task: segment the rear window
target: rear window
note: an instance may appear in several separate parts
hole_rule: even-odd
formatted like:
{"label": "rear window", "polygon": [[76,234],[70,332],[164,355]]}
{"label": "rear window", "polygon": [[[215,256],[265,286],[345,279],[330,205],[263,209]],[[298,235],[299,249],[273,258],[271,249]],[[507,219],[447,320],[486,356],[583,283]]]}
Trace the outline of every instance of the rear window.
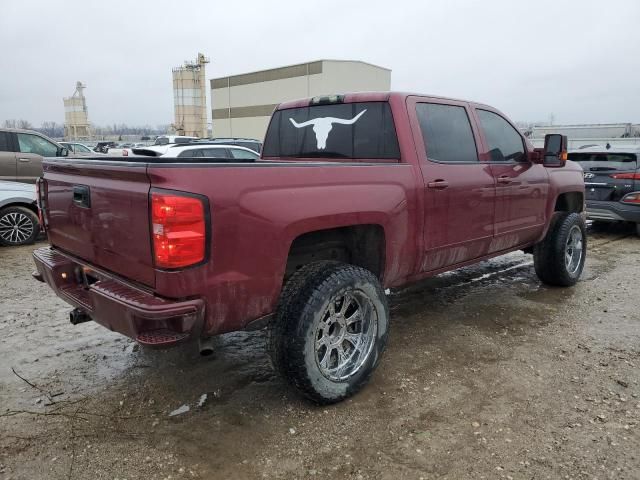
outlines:
{"label": "rear window", "polygon": [[574,161],[581,163],[584,169],[595,167],[600,167],[610,169],[635,169],[637,165],[637,158],[636,154],[628,153],[598,153],[588,152],[580,153],[578,152],[568,153],[568,159]]}
{"label": "rear window", "polygon": [[388,102],[361,102],[357,103],[321,105],[275,111],[266,134],[263,152],[263,157],[322,158],[365,159],[399,159],[400,155],[395,128],[390,108]]}

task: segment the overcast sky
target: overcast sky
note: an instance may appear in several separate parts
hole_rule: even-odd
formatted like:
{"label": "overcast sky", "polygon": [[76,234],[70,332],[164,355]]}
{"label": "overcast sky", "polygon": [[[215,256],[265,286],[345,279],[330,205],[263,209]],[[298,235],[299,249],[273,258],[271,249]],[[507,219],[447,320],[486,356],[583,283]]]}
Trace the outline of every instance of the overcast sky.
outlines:
{"label": "overcast sky", "polygon": [[46,120],[64,121],[62,97],[72,95],[77,79],[85,83],[90,122],[97,124],[159,125],[173,122],[172,69],[201,51],[211,58],[206,79],[325,58],[362,60],[392,69],[392,88],[468,99],[491,104],[518,121],[545,121],[553,114],[557,123],[640,122],[640,0],[531,0],[527,1],[505,0],[364,0],[176,1],[2,0],[0,19],[0,119],[25,119],[37,125]]}

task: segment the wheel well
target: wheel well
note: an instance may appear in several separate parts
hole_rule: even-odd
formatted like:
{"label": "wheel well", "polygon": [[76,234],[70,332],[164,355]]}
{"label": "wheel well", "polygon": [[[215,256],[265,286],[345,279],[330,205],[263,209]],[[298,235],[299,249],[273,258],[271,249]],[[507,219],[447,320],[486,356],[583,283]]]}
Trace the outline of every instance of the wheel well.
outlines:
{"label": "wheel well", "polygon": [[584,207],[584,200],[583,193],[579,192],[568,192],[566,193],[560,194],[556,200],[555,211],[573,212],[578,213],[582,212]]}
{"label": "wheel well", "polygon": [[293,273],[306,264],[321,260],[335,260],[359,266],[370,271],[380,279],[384,270],[384,258],[385,248],[384,229],[378,225],[358,225],[352,226],[309,232],[301,235],[294,240],[289,251],[285,273],[285,280]]}
{"label": "wheel well", "polygon": [[38,215],[38,209],[36,204],[34,203],[31,204],[22,202],[15,202],[17,203],[13,203],[7,204],[5,205],[0,208],[0,211],[11,207],[22,207],[26,208],[30,210],[35,214]]}

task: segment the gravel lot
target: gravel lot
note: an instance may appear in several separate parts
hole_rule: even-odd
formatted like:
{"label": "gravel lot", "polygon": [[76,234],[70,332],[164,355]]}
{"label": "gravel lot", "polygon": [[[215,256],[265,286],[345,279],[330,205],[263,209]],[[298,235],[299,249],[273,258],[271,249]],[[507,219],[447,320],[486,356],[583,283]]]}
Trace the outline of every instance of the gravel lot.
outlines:
{"label": "gravel lot", "polygon": [[[640,479],[640,297],[636,281],[640,268],[640,241],[629,228],[614,227],[591,233],[587,266],[582,282],[570,290],[541,287],[533,271],[531,256],[516,253],[442,276],[391,294],[392,322],[389,348],[370,385],[353,399],[331,407],[317,407],[298,398],[272,370],[264,349],[264,333],[236,333],[217,338],[216,355],[200,358],[194,344],[167,351],[149,351],[92,323],[73,326],[68,322],[69,307],[31,277],[33,246],[0,250],[0,479],[228,479],[233,478],[472,479]],[[185,404],[190,411],[174,416],[168,415]]]}

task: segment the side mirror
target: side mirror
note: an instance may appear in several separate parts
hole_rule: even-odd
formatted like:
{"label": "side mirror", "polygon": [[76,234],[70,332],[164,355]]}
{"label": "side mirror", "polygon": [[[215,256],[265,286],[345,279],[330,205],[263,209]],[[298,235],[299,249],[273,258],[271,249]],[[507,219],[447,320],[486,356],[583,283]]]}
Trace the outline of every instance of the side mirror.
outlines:
{"label": "side mirror", "polygon": [[563,167],[567,159],[567,149],[568,141],[566,136],[558,134],[546,134],[543,153],[543,165],[546,167]]}
{"label": "side mirror", "polygon": [[69,149],[66,147],[59,147],[58,149],[57,156],[62,157],[67,157],[69,154]]}

